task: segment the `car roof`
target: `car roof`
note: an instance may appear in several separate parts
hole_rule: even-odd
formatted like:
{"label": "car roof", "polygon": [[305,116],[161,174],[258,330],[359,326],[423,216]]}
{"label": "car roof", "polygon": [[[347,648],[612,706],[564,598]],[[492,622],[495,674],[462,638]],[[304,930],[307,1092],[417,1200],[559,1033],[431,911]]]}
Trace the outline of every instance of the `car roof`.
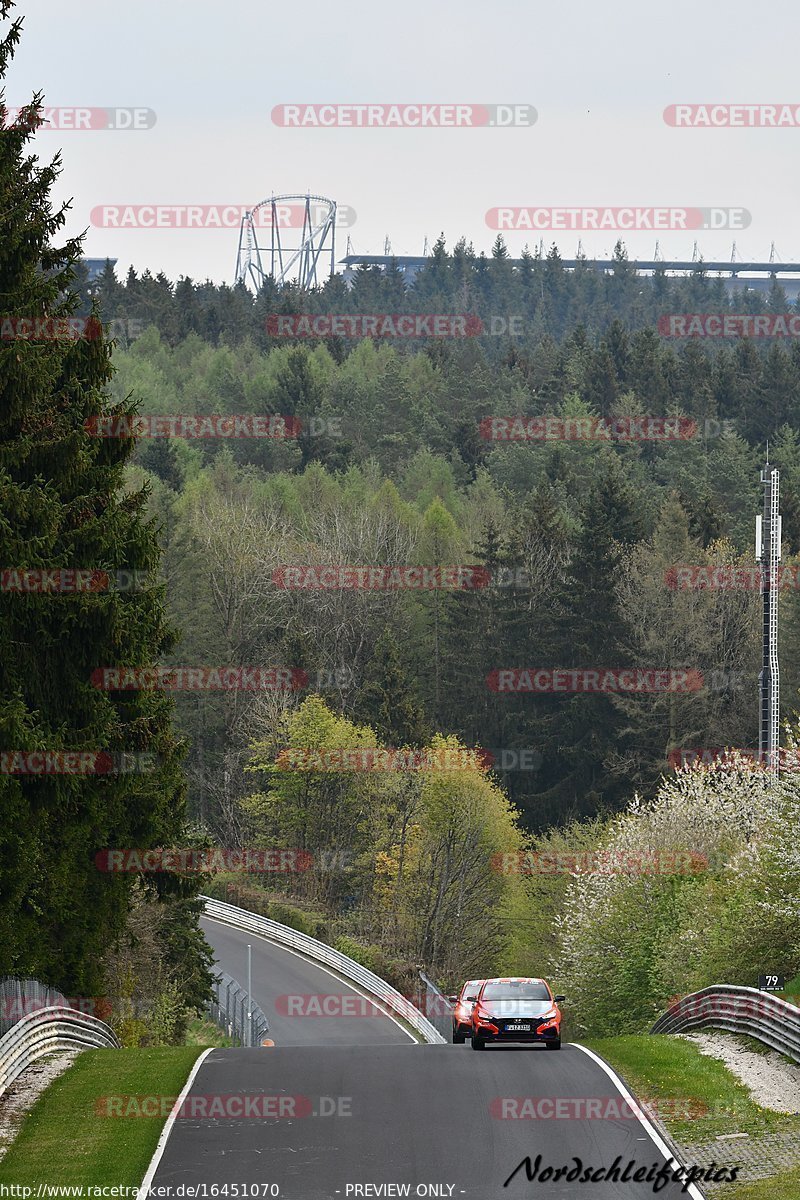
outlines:
{"label": "car roof", "polygon": [[543,983],[547,982],[543,978],[535,977],[495,977],[497,978],[485,979],[484,983],[498,984],[499,983]]}

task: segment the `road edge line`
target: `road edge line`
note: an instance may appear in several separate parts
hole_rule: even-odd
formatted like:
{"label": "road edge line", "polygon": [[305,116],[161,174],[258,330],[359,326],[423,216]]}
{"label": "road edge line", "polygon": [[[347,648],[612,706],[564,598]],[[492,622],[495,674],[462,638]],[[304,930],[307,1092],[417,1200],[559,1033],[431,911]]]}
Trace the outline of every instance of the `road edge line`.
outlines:
{"label": "road edge line", "polygon": [[[575,1042],[570,1044],[588,1056],[600,1066],[613,1082],[624,1099],[631,1107],[640,1123],[665,1159],[668,1165],[673,1163],[678,1167],[685,1169],[685,1165],[681,1161],[652,1122],[644,1116],[641,1105],[627,1089],[622,1079],[610,1065],[593,1051],[579,1043]],[[689,1186],[688,1194],[695,1200],[708,1200],[693,1181]]]}
{"label": "road edge line", "polygon": [[166,1147],[167,1141],[170,1134],[178,1112],[189,1091],[202,1064],[215,1047],[209,1047],[200,1054],[193,1065],[185,1084],[166,1120],[146,1173],[138,1191],[138,1197],[146,1199],[149,1189]]}

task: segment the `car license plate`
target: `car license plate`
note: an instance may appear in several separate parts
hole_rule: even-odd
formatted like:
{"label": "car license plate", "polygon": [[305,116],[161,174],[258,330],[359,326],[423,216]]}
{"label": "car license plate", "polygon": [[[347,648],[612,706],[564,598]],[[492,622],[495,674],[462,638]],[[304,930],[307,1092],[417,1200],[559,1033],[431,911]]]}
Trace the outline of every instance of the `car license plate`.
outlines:
{"label": "car license plate", "polygon": [[506,1030],[514,1032],[518,1031],[521,1032],[531,1032],[531,1027],[530,1023],[515,1023],[506,1025]]}

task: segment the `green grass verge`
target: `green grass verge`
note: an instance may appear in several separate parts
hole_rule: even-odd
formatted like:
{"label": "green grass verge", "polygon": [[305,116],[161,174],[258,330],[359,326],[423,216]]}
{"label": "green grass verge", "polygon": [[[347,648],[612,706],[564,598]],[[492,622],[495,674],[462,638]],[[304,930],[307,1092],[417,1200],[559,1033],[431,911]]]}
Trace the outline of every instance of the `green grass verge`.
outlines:
{"label": "green grass verge", "polygon": [[743,1184],[729,1185],[723,1193],[725,1200],[800,1200],[800,1168],[756,1182]]}
{"label": "green grass verge", "polygon": [[683,1039],[664,1036],[630,1036],[587,1040],[583,1043],[607,1060],[625,1079],[642,1103],[651,1100],[664,1102],[654,1110],[670,1134],[679,1142],[703,1142],[728,1133],[747,1133],[752,1137],[775,1132],[800,1132],[800,1117],[771,1112],[754,1103],[748,1089],[718,1060],[701,1054],[695,1045]]}
{"label": "green grass verge", "polygon": [[139,1186],[154,1152],[165,1117],[108,1117],[97,1114],[97,1106],[107,1095],[178,1096],[201,1050],[200,1046],[158,1048],[91,1050],[80,1054],[71,1067],[48,1086],[27,1116],[17,1137],[0,1164],[0,1183],[30,1185],[42,1184]]}
{"label": "green grass verge", "polygon": [[189,1021],[184,1040],[185,1045],[189,1046],[210,1047],[231,1047],[235,1044],[232,1038],[228,1037],[216,1024],[206,1017],[196,1017]]}
{"label": "green grass verge", "polygon": [[[642,1103],[652,1099],[667,1102],[657,1112],[662,1123],[676,1142],[697,1143],[728,1133],[746,1132],[752,1137],[775,1132],[800,1132],[800,1117],[776,1113],[763,1109],[752,1101],[749,1091],[720,1061],[701,1054],[695,1045],[682,1039],[663,1036],[626,1036],[614,1038],[587,1040],[583,1043],[607,1060],[627,1082]],[[800,1200],[800,1167],[756,1182],[728,1185],[718,1194],[728,1200]],[[688,1103],[707,1109],[707,1114],[686,1120],[669,1111],[675,1101],[678,1114]]]}

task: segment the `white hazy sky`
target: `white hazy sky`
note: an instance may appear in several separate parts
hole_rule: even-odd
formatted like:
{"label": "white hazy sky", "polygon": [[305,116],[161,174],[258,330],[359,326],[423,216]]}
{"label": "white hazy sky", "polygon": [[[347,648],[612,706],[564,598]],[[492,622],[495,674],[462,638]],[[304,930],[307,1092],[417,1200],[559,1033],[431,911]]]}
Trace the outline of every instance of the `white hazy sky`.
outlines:
{"label": "white hazy sky", "polygon": [[[6,83],[7,104],[18,105],[40,88],[50,106],[134,106],[155,109],[158,123],[148,131],[39,131],[34,144],[44,158],[60,147],[65,166],[55,199],[73,199],[69,233],[89,227],[92,208],[105,204],[250,204],[270,194],[318,192],[356,210],[351,236],[355,253],[381,253],[388,233],[395,253],[418,254],[444,230],[450,245],[461,235],[488,252],[495,236],[484,216],[497,205],[742,206],[752,214],[751,226],[735,235],[739,257],[766,260],[773,239],[783,261],[799,259],[800,129],[674,129],[664,124],[663,109],[675,102],[800,103],[797,51],[800,11],[795,4],[712,3],[683,0],[656,6],[632,0],[575,0],[560,4],[529,0],[405,0],[394,6],[378,0],[308,0],[294,4],[257,0],[20,0],[16,11],[26,19],[22,42]],[[534,127],[508,129],[290,129],[272,125],[271,110],[277,103],[368,102],[528,103],[539,112]],[[88,228],[86,255],[119,258],[119,266],[232,282],[238,236],[237,230],[117,230]],[[545,233],[545,246],[556,240],[565,258],[573,256],[579,235],[588,255],[609,255],[616,233]],[[659,235],[664,257],[691,257],[694,233],[675,231]],[[704,257],[730,259],[732,233],[719,231],[698,235]],[[652,257],[656,236],[648,232],[624,235],[631,256]],[[505,238],[514,255],[539,236],[514,232]]]}

